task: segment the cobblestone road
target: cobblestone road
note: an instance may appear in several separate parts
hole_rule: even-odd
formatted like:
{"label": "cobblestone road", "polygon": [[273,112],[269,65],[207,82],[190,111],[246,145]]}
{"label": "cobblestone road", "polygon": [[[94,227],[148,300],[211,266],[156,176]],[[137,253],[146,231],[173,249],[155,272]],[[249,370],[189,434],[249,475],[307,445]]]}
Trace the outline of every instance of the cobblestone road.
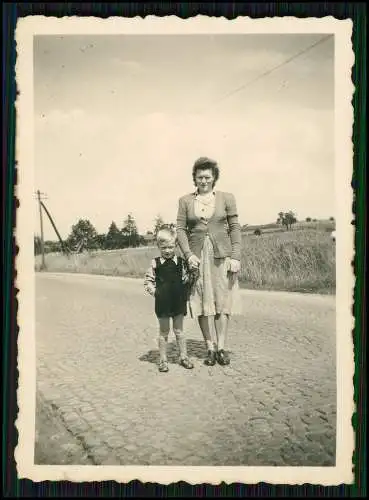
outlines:
{"label": "cobblestone road", "polygon": [[[157,326],[150,297],[144,295],[141,281],[77,275],[38,274],[36,284],[37,389],[42,400],[53,408],[73,438],[83,449],[79,463],[115,465],[166,465],[331,466],[335,464],[336,397],[335,362],[335,300],[331,297],[244,291],[243,296],[245,316],[233,318],[230,325],[230,339],[231,365],[227,367],[202,365],[206,354],[196,322],[189,318],[185,321],[189,353],[195,362],[195,370],[187,371],[178,365],[174,337],[171,333],[170,372],[162,375],[157,369]],[[42,424],[38,428],[38,438],[42,439]]]}

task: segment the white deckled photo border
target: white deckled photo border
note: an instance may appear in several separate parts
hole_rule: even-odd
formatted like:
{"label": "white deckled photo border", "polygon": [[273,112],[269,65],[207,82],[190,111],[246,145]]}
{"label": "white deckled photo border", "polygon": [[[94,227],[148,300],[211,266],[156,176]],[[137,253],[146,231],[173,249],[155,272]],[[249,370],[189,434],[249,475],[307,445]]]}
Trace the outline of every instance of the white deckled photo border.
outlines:
{"label": "white deckled photo border", "polygon": [[[112,480],[123,483],[134,480],[167,484],[183,480],[191,484],[208,483],[212,484],[240,482],[246,484],[266,483],[300,485],[306,483],[328,486],[354,483],[352,459],[355,443],[351,419],[355,410],[353,397],[354,356],[352,334],[354,323],[352,312],[355,278],[351,264],[354,256],[354,232],[352,208],[353,195],[351,184],[353,169],[353,151],[352,134],[354,115],[351,101],[354,90],[351,75],[354,59],[351,40],[352,20],[338,20],[332,17],[302,19],[291,17],[253,19],[242,16],[232,20],[199,16],[183,20],[177,17],[115,18],[101,19],[97,18],[29,16],[18,20],[16,31],[16,81],[18,93],[16,104],[16,156],[18,172],[16,195],[20,203],[16,216],[16,239],[19,250],[16,260],[18,298],[18,361],[19,379],[17,395],[19,410],[16,426],[19,434],[15,455],[19,479],[29,479],[33,481],[66,480],[75,482]],[[160,34],[171,35],[178,34],[295,33],[312,33],[333,34],[335,38],[335,195],[337,211],[336,222],[337,239],[336,248],[336,266],[337,286],[336,290],[337,380],[337,442],[335,467],[244,467],[114,466],[47,466],[34,464],[36,369],[35,328],[35,279],[33,247],[34,138],[33,83],[33,37],[37,35],[108,34]]]}

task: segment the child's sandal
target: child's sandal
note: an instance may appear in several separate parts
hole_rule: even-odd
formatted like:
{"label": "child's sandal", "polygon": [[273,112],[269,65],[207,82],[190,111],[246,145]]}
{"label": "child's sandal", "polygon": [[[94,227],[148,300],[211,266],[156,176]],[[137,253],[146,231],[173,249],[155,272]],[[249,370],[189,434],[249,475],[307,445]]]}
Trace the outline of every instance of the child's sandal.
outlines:
{"label": "child's sandal", "polygon": [[169,370],[167,361],[160,361],[158,369],[159,369],[159,372],[168,372]]}
{"label": "child's sandal", "polygon": [[187,369],[193,369],[194,367],[193,363],[187,358],[185,358],[180,360],[180,365]]}

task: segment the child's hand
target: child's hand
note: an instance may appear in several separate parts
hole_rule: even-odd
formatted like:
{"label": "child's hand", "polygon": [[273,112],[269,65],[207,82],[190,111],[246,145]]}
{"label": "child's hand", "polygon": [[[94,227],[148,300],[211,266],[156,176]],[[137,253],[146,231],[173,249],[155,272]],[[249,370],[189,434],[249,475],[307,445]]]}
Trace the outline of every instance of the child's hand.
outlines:
{"label": "child's hand", "polygon": [[188,262],[188,263],[190,270],[196,270],[199,268],[200,264],[200,259],[195,255],[193,254],[189,257]]}

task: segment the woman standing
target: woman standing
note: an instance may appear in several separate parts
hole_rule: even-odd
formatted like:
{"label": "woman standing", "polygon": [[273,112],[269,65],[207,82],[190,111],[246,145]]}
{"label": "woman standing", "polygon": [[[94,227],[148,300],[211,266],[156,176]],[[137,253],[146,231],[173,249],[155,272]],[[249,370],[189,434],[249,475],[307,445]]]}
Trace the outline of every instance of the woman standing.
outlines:
{"label": "woman standing", "polygon": [[[238,273],[240,269],[241,247],[241,233],[238,217],[236,202],[233,194],[214,190],[219,177],[219,168],[216,162],[206,157],[201,157],[194,164],[192,173],[196,191],[179,198],[177,221],[177,233],[179,246],[191,269],[198,269],[198,278],[193,288],[189,299],[193,314],[197,316],[199,323],[207,348],[208,354],[204,364],[214,365],[216,361],[223,366],[231,363],[226,348],[229,318],[233,314],[240,313],[240,303],[238,279]],[[213,318],[216,334],[216,342],[212,341],[209,319]]]}

